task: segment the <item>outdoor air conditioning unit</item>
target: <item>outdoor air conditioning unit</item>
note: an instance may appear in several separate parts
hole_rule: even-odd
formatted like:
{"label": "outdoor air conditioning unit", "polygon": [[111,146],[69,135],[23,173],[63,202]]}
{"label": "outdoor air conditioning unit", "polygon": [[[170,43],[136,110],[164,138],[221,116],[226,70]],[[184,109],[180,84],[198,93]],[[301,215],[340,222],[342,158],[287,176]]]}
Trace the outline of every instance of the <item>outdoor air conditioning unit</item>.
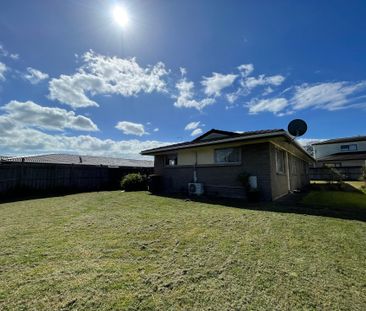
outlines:
{"label": "outdoor air conditioning unit", "polygon": [[202,195],[204,192],[204,188],[202,183],[188,183],[188,191],[190,195]]}

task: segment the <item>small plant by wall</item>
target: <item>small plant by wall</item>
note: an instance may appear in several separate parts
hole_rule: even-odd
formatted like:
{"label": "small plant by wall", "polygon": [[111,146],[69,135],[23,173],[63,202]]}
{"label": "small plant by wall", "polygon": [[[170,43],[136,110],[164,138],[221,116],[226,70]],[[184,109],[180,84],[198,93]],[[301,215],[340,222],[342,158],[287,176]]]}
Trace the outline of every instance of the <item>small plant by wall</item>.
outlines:
{"label": "small plant by wall", "polygon": [[121,181],[121,186],[122,190],[129,191],[138,191],[147,190],[147,178],[139,173],[132,173],[123,177]]}

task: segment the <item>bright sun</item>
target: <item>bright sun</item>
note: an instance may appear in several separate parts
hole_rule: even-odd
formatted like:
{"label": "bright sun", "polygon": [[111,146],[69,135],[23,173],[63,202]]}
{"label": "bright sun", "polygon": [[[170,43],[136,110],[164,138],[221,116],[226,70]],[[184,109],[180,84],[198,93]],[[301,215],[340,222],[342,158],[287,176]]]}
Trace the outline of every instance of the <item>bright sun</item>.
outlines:
{"label": "bright sun", "polygon": [[128,13],[124,8],[120,6],[116,6],[113,10],[113,16],[114,20],[119,26],[124,28],[128,25],[129,21],[129,18]]}

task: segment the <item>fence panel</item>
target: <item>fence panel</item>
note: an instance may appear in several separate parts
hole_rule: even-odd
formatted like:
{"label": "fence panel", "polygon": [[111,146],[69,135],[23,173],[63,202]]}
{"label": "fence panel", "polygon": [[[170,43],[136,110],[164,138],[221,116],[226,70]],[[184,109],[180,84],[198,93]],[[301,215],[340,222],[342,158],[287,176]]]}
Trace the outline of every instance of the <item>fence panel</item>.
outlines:
{"label": "fence panel", "polygon": [[309,169],[310,179],[313,180],[335,180],[337,179],[336,175],[337,173],[341,175],[343,180],[351,180],[355,181],[363,179],[362,178],[362,168],[361,166],[359,167],[344,167],[330,168],[326,167],[312,168]]}
{"label": "fence panel", "polygon": [[104,166],[73,165],[51,164],[28,163],[0,163],[0,194],[11,193],[33,192],[72,191],[93,191],[118,189],[120,180],[128,173],[135,172],[140,172],[144,174],[151,174],[154,168],[111,168]]}

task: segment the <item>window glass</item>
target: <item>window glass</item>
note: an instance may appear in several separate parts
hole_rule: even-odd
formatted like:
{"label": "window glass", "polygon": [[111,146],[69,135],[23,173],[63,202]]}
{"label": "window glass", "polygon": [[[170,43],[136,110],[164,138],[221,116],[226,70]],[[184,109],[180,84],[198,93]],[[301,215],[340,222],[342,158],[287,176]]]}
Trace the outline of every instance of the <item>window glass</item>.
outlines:
{"label": "window glass", "polygon": [[357,144],[350,144],[348,145],[341,145],[341,151],[357,151]]}
{"label": "window glass", "polygon": [[165,165],[170,166],[174,166],[178,164],[177,157],[177,155],[176,154],[172,154],[170,155],[166,155],[165,160]]}
{"label": "window glass", "polygon": [[279,173],[285,173],[285,152],[283,150],[277,149],[276,150],[276,172]]}
{"label": "window glass", "polygon": [[215,152],[215,163],[228,163],[239,162],[240,160],[240,149],[238,148],[226,148],[224,149],[216,149]]}

